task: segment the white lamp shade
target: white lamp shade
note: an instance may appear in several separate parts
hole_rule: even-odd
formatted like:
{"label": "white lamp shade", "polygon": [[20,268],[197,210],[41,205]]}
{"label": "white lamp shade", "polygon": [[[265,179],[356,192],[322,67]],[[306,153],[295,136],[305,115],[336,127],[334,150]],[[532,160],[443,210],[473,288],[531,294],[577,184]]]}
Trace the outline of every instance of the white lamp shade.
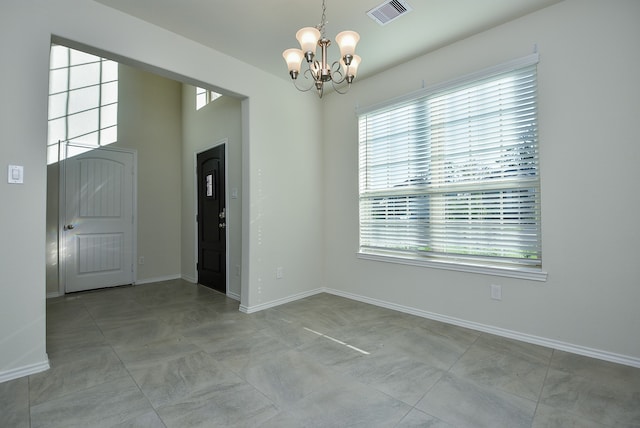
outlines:
{"label": "white lamp shade", "polygon": [[359,66],[361,62],[361,58],[357,55],[354,55],[352,59],[351,64],[347,67],[343,60],[341,58],[340,62],[342,66],[343,70],[345,76],[352,76],[355,78]]}
{"label": "white lamp shade", "polygon": [[317,44],[319,39],[321,35],[319,30],[313,27],[306,27],[299,30],[296,34],[296,38],[300,44],[301,48],[304,53],[311,52],[315,53]]}
{"label": "white lamp shade", "polygon": [[304,54],[302,50],[294,48],[284,50],[283,54],[283,58],[285,59],[289,72],[294,71],[299,72],[301,67],[301,63],[304,57]]}
{"label": "white lamp shade", "polygon": [[336,38],[336,42],[340,49],[340,53],[342,59],[347,55],[354,55],[356,46],[358,42],[360,37],[358,33],[353,31],[344,31],[337,34]]}

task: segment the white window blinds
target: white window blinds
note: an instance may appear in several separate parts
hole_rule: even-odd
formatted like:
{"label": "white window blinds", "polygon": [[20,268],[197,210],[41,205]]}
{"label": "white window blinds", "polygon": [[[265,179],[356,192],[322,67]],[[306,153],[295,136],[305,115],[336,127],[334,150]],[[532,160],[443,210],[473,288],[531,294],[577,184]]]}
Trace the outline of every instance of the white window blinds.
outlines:
{"label": "white window blinds", "polygon": [[540,193],[538,159],[536,84],[537,54],[515,68],[511,65],[466,80],[424,91],[419,95],[359,115],[360,251],[435,259],[483,261],[537,267],[541,265],[540,210]]}

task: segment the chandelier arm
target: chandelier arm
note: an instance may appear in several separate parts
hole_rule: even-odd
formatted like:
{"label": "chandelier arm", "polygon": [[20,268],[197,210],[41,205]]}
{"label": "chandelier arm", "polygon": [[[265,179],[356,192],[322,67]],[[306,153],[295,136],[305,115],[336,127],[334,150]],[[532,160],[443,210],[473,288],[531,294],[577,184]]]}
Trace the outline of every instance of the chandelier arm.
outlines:
{"label": "chandelier arm", "polygon": [[[347,76],[344,74],[341,68],[339,61],[334,61],[332,64],[331,68],[332,80],[335,84],[339,84],[343,83],[346,79]],[[338,79],[334,78],[333,77],[337,75],[339,77]]]}
{"label": "chandelier arm", "polygon": [[311,82],[310,83],[308,87],[298,85],[298,79],[293,79],[293,83],[297,90],[301,91],[302,92],[306,92],[312,89],[313,88],[315,88],[317,80],[313,72],[310,68],[308,68],[301,74],[303,75],[305,80],[309,80]]}
{"label": "chandelier arm", "polygon": [[351,86],[351,83],[348,83],[345,90],[343,91],[341,91],[339,90],[337,85],[342,82],[346,79],[342,79],[340,82],[336,83],[332,80],[332,85],[334,90],[338,93],[342,95],[346,94],[349,90]]}
{"label": "chandelier arm", "polygon": [[314,86],[313,84],[306,88],[302,88],[297,84],[295,80],[293,82],[294,87],[299,91],[302,92],[307,92],[313,88]]}
{"label": "chandelier arm", "polygon": [[[347,76],[342,70],[339,61],[334,61],[332,65],[332,77],[331,81],[333,89],[338,93],[342,95],[346,94],[349,91],[351,84],[347,78]],[[341,84],[347,82],[346,88],[342,91],[339,89]],[[339,79],[334,78],[337,75]]]}

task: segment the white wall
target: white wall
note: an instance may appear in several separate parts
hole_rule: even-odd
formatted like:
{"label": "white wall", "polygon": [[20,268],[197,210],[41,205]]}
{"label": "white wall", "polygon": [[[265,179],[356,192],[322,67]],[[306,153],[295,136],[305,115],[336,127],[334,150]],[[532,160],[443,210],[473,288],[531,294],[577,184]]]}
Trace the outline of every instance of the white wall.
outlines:
{"label": "white wall", "polygon": [[[32,14],[30,8],[21,8],[16,1],[0,5],[0,49],[4,63],[13,65],[0,67],[0,91],[3,95],[0,101],[0,170],[5,172],[8,164],[24,165],[24,181],[23,185],[10,185],[4,180],[0,180],[0,198],[2,205],[0,212],[0,234],[2,242],[0,246],[0,381],[48,367],[45,351],[45,236],[46,158],[47,107],[49,35],[41,31],[31,32],[28,27],[45,25],[47,17],[40,13]],[[40,92],[44,97],[32,96]]]}
{"label": "white wall", "polygon": [[[177,80],[191,79],[218,87],[225,93],[239,94],[242,98],[243,213],[242,224],[242,307],[248,311],[320,288],[322,284],[323,236],[319,225],[323,222],[322,195],[321,128],[317,121],[322,109],[313,94],[301,95],[287,82],[198,44],[89,0],[4,0],[0,5],[0,49],[5,67],[0,67],[0,130],[3,141],[0,145],[0,165],[3,170],[10,163],[25,166],[25,185],[11,185],[0,181],[0,234],[4,243],[0,251],[0,381],[46,368],[45,329],[45,225],[48,64],[51,35],[82,43],[125,63],[142,67]],[[274,278],[277,265],[285,268],[285,277],[279,281]]]}
{"label": "white wall", "polygon": [[[640,48],[640,2],[633,0],[568,0],[419,58],[356,84],[347,96],[328,96],[324,108],[326,127],[325,146],[326,286],[342,293],[469,326],[492,331],[629,364],[640,365],[640,309],[640,223],[637,216],[640,209],[640,144],[637,127],[640,110]],[[358,161],[356,105],[366,106],[419,89],[424,81],[428,86],[531,53],[536,42],[539,50],[539,127],[542,192],[543,267],[548,273],[548,280],[542,283],[515,279],[367,261],[355,258],[358,245]],[[490,301],[489,284],[503,285],[503,301]]]}
{"label": "white wall", "polygon": [[[230,190],[227,194],[226,219],[228,238],[227,246],[229,250],[227,254],[229,268],[227,272],[228,291],[230,296],[237,298],[241,295],[241,276],[236,267],[242,267],[242,207],[241,200],[242,180],[242,118],[241,101],[225,95],[197,111],[195,103],[195,87],[185,84],[182,89],[183,119],[182,176],[182,276],[195,282],[197,278],[196,266],[197,256],[196,221],[195,223],[196,210],[195,155],[210,148],[224,140],[226,144],[226,187]],[[236,189],[238,194],[237,200],[231,197],[231,189]]]}

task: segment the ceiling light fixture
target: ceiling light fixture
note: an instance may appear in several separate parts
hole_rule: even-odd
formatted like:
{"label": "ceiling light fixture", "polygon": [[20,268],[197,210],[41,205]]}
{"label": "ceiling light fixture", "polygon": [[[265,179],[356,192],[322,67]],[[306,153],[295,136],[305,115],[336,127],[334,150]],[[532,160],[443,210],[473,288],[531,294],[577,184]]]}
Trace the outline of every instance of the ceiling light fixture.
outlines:
{"label": "ceiling light fixture", "polygon": [[[335,91],[342,94],[347,92],[356,75],[361,58],[355,54],[355,49],[360,37],[356,31],[344,31],[336,35],[336,42],[340,49],[340,60],[334,62],[328,67],[327,49],[331,42],[325,35],[326,13],[325,1],[322,0],[322,14],[321,23],[315,27],[306,27],[301,29],[296,33],[296,37],[300,44],[301,49],[292,48],[284,51],[283,56],[287,64],[290,75],[296,88],[301,91],[305,92],[315,87],[320,98],[322,98],[325,83],[330,81]],[[312,79],[311,84],[307,87],[300,87],[297,82],[297,78],[300,73],[302,59],[306,59],[308,67],[303,74],[306,79]],[[320,60],[314,60],[317,46],[320,46],[321,52]],[[345,90],[341,91],[338,86],[346,82],[347,86]]]}

